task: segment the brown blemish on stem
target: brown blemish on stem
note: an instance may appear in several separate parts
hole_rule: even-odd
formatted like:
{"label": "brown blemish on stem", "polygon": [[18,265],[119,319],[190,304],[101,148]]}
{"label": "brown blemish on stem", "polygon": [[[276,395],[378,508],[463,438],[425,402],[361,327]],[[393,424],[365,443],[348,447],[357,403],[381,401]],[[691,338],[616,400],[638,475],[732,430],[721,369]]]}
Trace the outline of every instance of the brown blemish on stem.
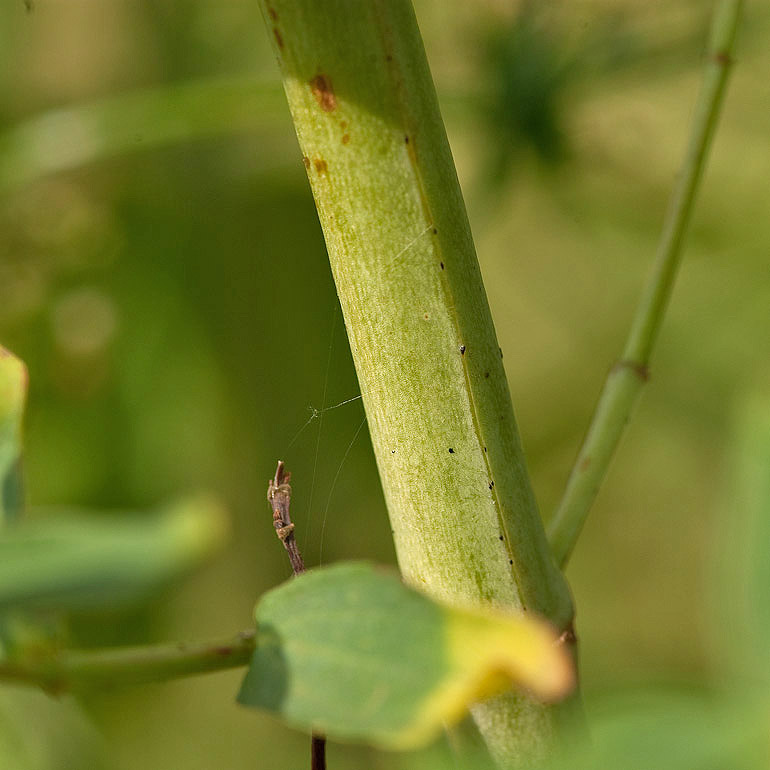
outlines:
{"label": "brown blemish on stem", "polygon": [[574,630],[570,624],[570,627],[561,634],[558,641],[562,644],[574,644],[578,641]]}
{"label": "brown blemish on stem", "polygon": [[284,49],[284,44],[283,39],[280,32],[276,26],[273,29],[274,36],[277,44],[280,49]]}
{"label": "brown blemish on stem", "polygon": [[313,160],[313,164],[317,173],[320,174],[326,173],[328,170],[328,166],[326,161],[322,159],[318,158]]}
{"label": "brown blemish on stem", "polygon": [[330,78],[323,74],[317,74],[310,82],[313,94],[322,110],[326,112],[331,112],[336,109],[337,103]]}
{"label": "brown blemish on stem", "polygon": [[310,160],[307,156],[303,156],[302,160],[304,165],[306,169],[310,169]]}
{"label": "brown blemish on stem", "polygon": [[350,140],[350,136],[349,134],[345,134],[342,136],[342,140],[341,140],[343,144],[348,144]]}
{"label": "brown blemish on stem", "polygon": [[230,656],[233,652],[232,646],[220,646],[213,649],[213,653],[217,656],[226,657]]}
{"label": "brown blemish on stem", "polygon": [[643,382],[648,381],[650,376],[649,370],[647,366],[638,362],[631,360],[618,360],[612,369],[613,373],[626,369],[632,372]]}
{"label": "brown blemish on stem", "polygon": [[273,21],[277,21],[278,19],[278,15],[274,8],[268,5],[267,7],[268,13],[270,17]]}
{"label": "brown blemish on stem", "polygon": [[348,124],[348,122],[343,120],[344,121],[340,121],[340,127],[343,131],[347,128]]}

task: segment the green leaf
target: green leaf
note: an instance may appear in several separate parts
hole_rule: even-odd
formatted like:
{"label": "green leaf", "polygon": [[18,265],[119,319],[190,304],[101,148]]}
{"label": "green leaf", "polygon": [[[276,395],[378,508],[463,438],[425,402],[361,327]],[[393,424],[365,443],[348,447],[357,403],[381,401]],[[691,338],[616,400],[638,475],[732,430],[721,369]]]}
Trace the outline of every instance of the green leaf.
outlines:
{"label": "green leaf", "polygon": [[20,513],[23,503],[20,466],[21,456],[21,426],[27,390],[27,372],[24,363],[0,345],[0,522],[15,519]]}
{"label": "green leaf", "polygon": [[6,531],[0,538],[0,610],[21,606],[42,606],[56,608],[78,608],[138,599],[200,563],[222,545],[227,531],[227,519],[220,506],[209,498],[194,498],[179,503],[160,514],[150,517],[90,517],[72,514],[51,515],[43,520],[22,522]]}
{"label": "green leaf", "polygon": [[272,711],[297,728],[320,731],[334,739],[364,741],[386,748],[407,749],[428,743],[447,723],[459,721],[471,703],[509,688],[512,682],[547,700],[561,697],[571,688],[573,677],[570,659],[546,624],[525,615],[446,607],[405,586],[395,574],[366,563],[349,563],[311,571],[266,594],[255,608],[259,642],[237,700]]}

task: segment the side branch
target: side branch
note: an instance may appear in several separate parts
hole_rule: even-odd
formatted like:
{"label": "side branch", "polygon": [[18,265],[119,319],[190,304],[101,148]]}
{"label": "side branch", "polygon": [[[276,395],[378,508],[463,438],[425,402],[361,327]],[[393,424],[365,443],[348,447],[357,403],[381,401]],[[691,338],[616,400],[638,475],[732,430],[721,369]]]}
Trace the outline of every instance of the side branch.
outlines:
{"label": "side branch", "polygon": [[670,201],[653,268],[636,311],[621,359],[608,375],[585,439],[569,478],[566,489],[548,530],[550,544],[556,560],[563,567],[568,560],[644,383],[647,379],[650,356],[659,332],[681,260],[684,237],[690,221],[695,198],[719,116],[731,63],[734,40],[743,0],[721,0],[713,18],[708,58],[684,163]]}
{"label": "side branch", "polygon": [[248,665],[255,648],[255,631],[242,631],[234,638],[210,642],[164,644],[88,651],[68,650],[37,659],[0,660],[0,681],[35,686],[56,694],[163,681]]}

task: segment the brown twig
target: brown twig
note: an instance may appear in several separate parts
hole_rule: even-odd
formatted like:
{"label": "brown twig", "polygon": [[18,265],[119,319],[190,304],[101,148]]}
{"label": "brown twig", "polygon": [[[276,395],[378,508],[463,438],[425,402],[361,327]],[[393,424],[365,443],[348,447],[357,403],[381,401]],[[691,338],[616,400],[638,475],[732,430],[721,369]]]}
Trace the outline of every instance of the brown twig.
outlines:
{"label": "brown twig", "polygon": [[[269,480],[267,497],[273,512],[273,524],[279,539],[286,549],[295,576],[305,573],[305,566],[299,550],[294,532],[294,525],[291,521],[290,515],[291,487],[289,483],[291,478],[291,473],[285,470],[283,461],[278,461],[274,478]],[[327,741],[323,735],[312,733],[311,738],[311,770],[326,770],[325,746]]]}
{"label": "brown twig", "polygon": [[277,467],[274,478],[269,481],[267,497],[273,511],[273,523],[278,537],[286,549],[294,574],[298,575],[305,572],[305,567],[294,534],[294,525],[291,521],[289,509],[291,496],[291,487],[289,483],[291,476],[285,469],[283,461],[279,461]]}

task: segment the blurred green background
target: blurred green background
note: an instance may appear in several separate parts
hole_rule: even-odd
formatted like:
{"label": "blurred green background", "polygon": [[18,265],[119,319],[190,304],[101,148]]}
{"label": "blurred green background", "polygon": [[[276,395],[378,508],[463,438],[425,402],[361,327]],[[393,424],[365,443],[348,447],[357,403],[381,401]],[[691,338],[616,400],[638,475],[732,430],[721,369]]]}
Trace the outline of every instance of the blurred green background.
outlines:
{"label": "blurred green background", "polygon": [[[108,510],[142,508],[203,487],[222,497],[231,512],[233,535],[225,555],[145,608],[73,618],[71,638],[81,645],[215,637],[249,626],[255,599],[291,572],[272,530],[264,489],[280,457],[293,473],[294,516],[309,565],[351,557],[395,561],[377,475],[359,401],[321,412],[359,394],[318,223],[261,16],[254,1],[7,0],[0,8],[0,341],[28,363],[31,383],[25,445],[29,504],[73,504]],[[546,518],[558,499],[605,374],[619,352],[653,251],[696,97],[711,5],[698,0],[587,0],[532,4],[487,0],[472,4],[415,1],[467,204],[539,503]],[[714,682],[715,660],[729,630],[714,623],[712,589],[724,525],[726,471],[734,416],[749,398],[767,391],[770,356],[770,217],[769,8],[749,1],[725,110],[688,241],[687,256],[653,364],[653,375],[567,572],[577,601],[584,688],[589,707],[606,693],[630,686],[664,682],[698,690]],[[86,704],[117,768],[293,768],[307,766],[307,738],[233,704],[241,671],[95,697]],[[402,768],[402,758],[355,747],[330,747],[330,767]],[[78,767],[58,754],[47,767]]]}

